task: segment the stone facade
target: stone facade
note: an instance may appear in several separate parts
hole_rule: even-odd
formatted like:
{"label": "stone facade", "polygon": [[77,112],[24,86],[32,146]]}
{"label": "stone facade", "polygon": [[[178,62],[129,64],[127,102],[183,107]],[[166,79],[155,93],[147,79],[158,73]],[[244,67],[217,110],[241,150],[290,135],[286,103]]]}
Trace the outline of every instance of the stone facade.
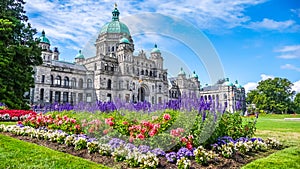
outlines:
{"label": "stone facade", "polygon": [[119,12],[116,6],[112,12],[112,21],[104,25],[101,30],[95,43],[96,49],[95,57],[85,58],[81,51],[75,56],[75,61],[72,63],[59,60],[59,53],[58,48],[51,49],[50,41],[46,36],[43,30],[39,44],[42,49],[43,64],[39,66],[34,67],[35,75],[34,74],[35,88],[31,89],[30,94],[31,104],[49,104],[54,102],[75,104],[80,102],[113,101],[117,98],[127,102],[147,101],[153,104],[160,103],[170,100],[179,98],[184,93],[195,93],[199,97],[217,99],[223,104],[227,103],[229,108],[240,100],[244,106],[245,91],[243,87],[225,83],[220,85],[205,87],[200,90],[200,80],[194,71],[192,77],[187,77],[182,68],[177,77],[167,78],[168,72],[163,66],[164,60],[162,55],[156,44],[155,44],[148,58],[146,54],[142,49],[136,57],[134,54],[134,43],[127,26],[119,21]]}

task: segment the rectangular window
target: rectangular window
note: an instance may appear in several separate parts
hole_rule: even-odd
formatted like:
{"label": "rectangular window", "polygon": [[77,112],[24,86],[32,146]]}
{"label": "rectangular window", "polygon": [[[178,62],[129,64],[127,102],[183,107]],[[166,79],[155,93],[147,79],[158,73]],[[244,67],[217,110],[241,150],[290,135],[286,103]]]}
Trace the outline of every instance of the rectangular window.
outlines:
{"label": "rectangular window", "polygon": [[59,103],[60,101],[61,95],[60,97],[61,93],[62,92],[56,91],[55,94],[55,102]]}
{"label": "rectangular window", "polygon": [[67,103],[68,101],[68,92],[63,92],[63,103]]}
{"label": "rectangular window", "polygon": [[84,94],[80,93],[78,95],[78,102],[82,102],[83,100],[83,95]]}
{"label": "rectangular window", "polygon": [[45,75],[42,75],[41,83],[45,83]]}
{"label": "rectangular window", "polygon": [[50,91],[50,99],[49,100],[51,104],[53,101],[53,91]]}
{"label": "rectangular window", "polygon": [[91,93],[87,93],[86,96],[86,102],[92,102],[92,97]]}

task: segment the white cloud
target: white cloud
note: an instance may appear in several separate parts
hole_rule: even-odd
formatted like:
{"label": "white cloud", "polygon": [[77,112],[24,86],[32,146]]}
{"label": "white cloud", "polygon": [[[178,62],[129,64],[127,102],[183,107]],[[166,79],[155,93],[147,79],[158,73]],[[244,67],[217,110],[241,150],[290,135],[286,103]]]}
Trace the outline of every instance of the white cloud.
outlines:
{"label": "white cloud", "polygon": [[255,88],[259,85],[255,82],[248,82],[248,83],[244,85],[244,87],[247,94],[250,90],[252,90],[257,89]]}
{"label": "white cloud", "polygon": [[263,81],[269,79],[273,79],[275,77],[271,75],[261,74],[260,77],[261,75],[261,80],[259,81]]}
{"label": "white cloud", "polygon": [[281,68],[282,69],[294,70],[300,72],[300,68],[290,64],[284,64],[286,65],[282,65]]}
{"label": "white cloud", "polygon": [[[29,22],[40,32],[44,29],[46,34],[54,45],[61,44],[73,44],[74,48],[82,48],[91,38],[95,34],[99,31],[102,25],[111,20],[111,13],[114,3],[107,0],[102,0],[98,1],[94,0],[78,0],[74,1],[70,0],[63,1],[55,0],[51,1],[47,0],[26,0],[25,9],[29,18]],[[267,0],[243,0],[229,1],[225,0],[211,1],[205,0],[207,1],[191,0],[187,1],[181,0],[167,0],[162,3],[160,0],[149,0],[147,1],[117,1],[119,10],[121,14],[121,18],[133,14],[137,14],[145,12],[154,12],[186,19],[188,21],[194,24],[201,29],[211,30],[214,29],[232,28],[240,25],[250,20],[250,18],[244,14],[245,8],[265,2]]]}
{"label": "white cloud", "polygon": [[262,74],[260,75],[261,79],[257,82],[249,82],[244,85],[245,91],[247,93],[252,90],[256,89],[257,85],[258,87],[258,82],[266,80],[270,78],[272,79],[275,77],[271,75]]}
{"label": "white cloud", "polygon": [[294,84],[292,88],[292,90],[297,91],[295,92],[300,93],[300,80],[297,81],[292,84]]}
{"label": "white cloud", "polygon": [[291,9],[291,13],[292,12],[298,16],[299,18],[300,16],[300,8],[296,9]]}
{"label": "white cloud", "polygon": [[[270,78],[272,78],[273,80],[274,76],[272,75],[261,74],[260,77],[261,75],[261,79],[257,82],[249,82],[244,85],[245,91],[247,93],[252,90],[256,89],[256,86],[257,88],[259,82],[262,81],[266,80]],[[297,91],[295,92],[300,93],[300,80],[299,80],[295,82],[294,81],[292,88],[292,90]]]}
{"label": "white cloud", "polygon": [[295,21],[291,20],[281,21],[276,21],[271,19],[265,18],[262,21],[258,22],[252,22],[245,27],[247,27],[253,29],[257,29],[257,30],[261,29],[276,30],[282,31],[288,29],[292,29],[295,24]]}
{"label": "white cloud", "polygon": [[295,59],[300,58],[300,45],[287,45],[273,51],[280,53],[280,55],[276,57],[279,57],[277,58],[288,59]]}

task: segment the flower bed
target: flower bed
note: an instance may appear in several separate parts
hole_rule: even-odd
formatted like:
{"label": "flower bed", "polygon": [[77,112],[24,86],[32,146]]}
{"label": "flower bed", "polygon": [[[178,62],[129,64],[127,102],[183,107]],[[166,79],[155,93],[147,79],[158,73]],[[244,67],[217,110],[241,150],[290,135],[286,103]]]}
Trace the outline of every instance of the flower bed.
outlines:
{"label": "flower bed", "polygon": [[161,164],[164,159],[170,162],[170,165],[174,166],[176,164],[178,168],[188,168],[195,164],[195,162],[202,165],[211,165],[221,161],[224,158],[230,158],[235,154],[239,153],[242,154],[246,154],[250,152],[256,152],[265,151],[271,149],[279,149],[283,146],[279,142],[271,138],[264,140],[257,138],[253,138],[249,139],[245,138],[240,138],[235,140],[230,137],[223,137],[218,139],[218,142],[213,145],[211,150],[208,150],[200,146],[191,150],[184,148],[179,149],[177,152],[169,152],[167,153],[160,149],[151,149],[150,147],[142,145],[138,146],[138,147],[132,144],[116,138],[105,140],[98,140],[82,134],[68,134],[60,130],[49,130],[42,128],[36,129],[28,126],[24,126],[21,124],[16,125],[9,125],[11,126],[0,125],[0,132],[8,132],[16,135],[29,137],[41,140],[45,140],[73,147],[74,151],[79,151],[85,149],[91,154],[98,153],[103,156],[108,156],[112,158],[117,162],[124,161],[129,167],[154,168],[164,168],[168,166]]}
{"label": "flower bed", "polygon": [[66,132],[72,134],[77,134],[81,132],[81,128],[80,124],[76,119],[68,117],[67,115],[63,116],[52,114],[45,115],[41,114],[31,114],[22,122],[19,123],[22,124],[26,126],[30,126],[34,128],[37,128],[44,127],[48,129],[58,129]]}
{"label": "flower bed", "polygon": [[23,120],[30,116],[31,115],[36,115],[36,113],[34,111],[30,110],[10,110],[6,109],[4,110],[0,110],[0,121],[14,121]]}

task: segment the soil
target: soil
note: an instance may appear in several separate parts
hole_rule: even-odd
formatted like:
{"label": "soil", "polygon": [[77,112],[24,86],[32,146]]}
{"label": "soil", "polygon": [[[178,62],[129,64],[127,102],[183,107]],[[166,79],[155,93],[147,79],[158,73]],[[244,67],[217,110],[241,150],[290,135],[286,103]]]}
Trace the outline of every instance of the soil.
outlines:
{"label": "soil", "polygon": [[[49,148],[55,150],[90,160],[97,163],[116,169],[124,169],[131,168],[124,162],[115,162],[112,157],[108,156],[102,156],[97,153],[89,154],[87,149],[75,151],[73,146],[68,146],[64,144],[55,143],[45,140],[40,140],[36,138],[32,138],[27,136],[17,136],[11,133],[4,132],[0,132],[1,134],[15,138],[24,141],[29,142]],[[192,160],[191,165],[191,169],[197,169],[201,168],[212,169],[235,169],[240,168],[244,165],[256,159],[260,158],[265,157],[275,152],[277,150],[270,150],[266,152],[250,153],[245,155],[236,153],[231,159],[228,159],[219,157],[215,163],[205,166],[199,164]],[[175,164],[169,163],[165,157],[159,157],[159,166],[156,168],[163,169],[172,169],[177,168]]]}

